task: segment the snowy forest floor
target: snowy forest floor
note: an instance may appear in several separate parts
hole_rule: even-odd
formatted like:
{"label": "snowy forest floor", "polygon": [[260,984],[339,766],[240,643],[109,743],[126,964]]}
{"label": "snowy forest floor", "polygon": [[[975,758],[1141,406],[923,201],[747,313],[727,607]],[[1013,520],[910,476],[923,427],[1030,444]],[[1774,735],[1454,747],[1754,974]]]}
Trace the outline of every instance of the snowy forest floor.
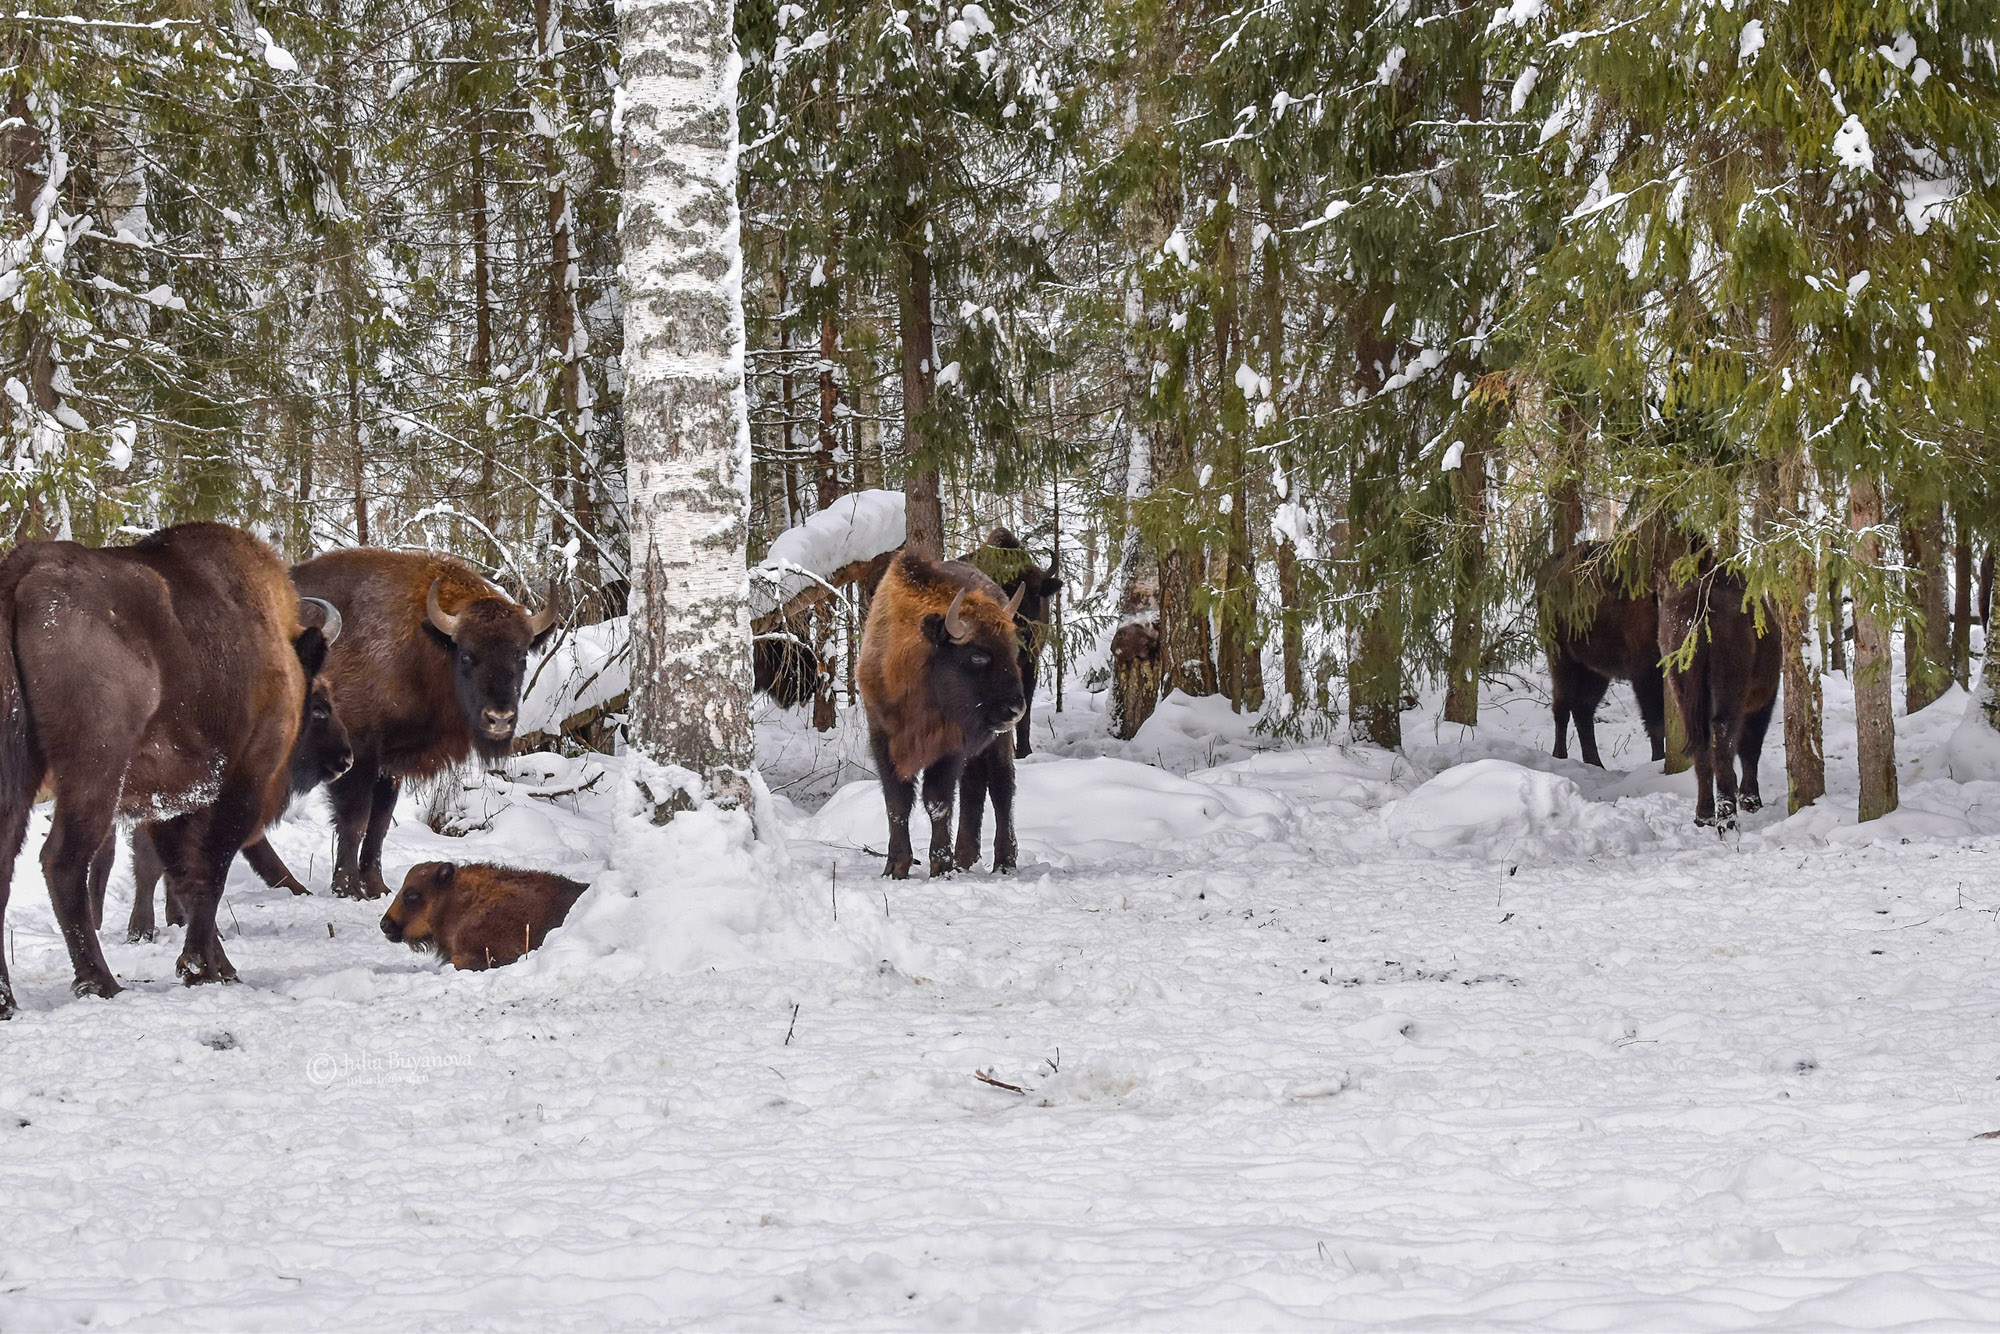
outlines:
{"label": "snowy forest floor", "polygon": [[[1779,727],[1762,769],[1774,805],[1727,839],[1691,826],[1692,777],[1656,774],[1624,686],[1605,706],[1606,773],[1550,758],[1545,682],[1489,690],[1476,733],[1436,724],[1434,698],[1406,717],[1406,752],[1267,741],[1213,702],[1172,701],[1133,744],[1107,740],[1098,701],[1073,687],[1061,716],[1041,701],[1037,755],[1022,763],[1021,874],[880,880],[883,815],[852,725],[825,738],[772,714],[761,742],[790,856],[763,893],[789,897],[732,945],[708,918],[638,975],[585,912],[537,958],[487,974],[455,973],[380,936],[382,905],[328,898],[324,803],[308,802],[273,840],[321,893],[296,900],[235,869],[222,926],[244,985],[185,990],[172,980],[179,940],[123,944],[130,877],[115,877],[105,948],[127,994],[78,1002],[35,861],[47,815],[32,830],[8,924],[22,1015],[0,1031],[0,1329],[1211,1328],[1989,1328],[2000,1323],[2000,1140],[2000,996],[2000,785],[1927,779],[1924,761],[1964,712],[1960,693],[1900,724],[1905,810],[1855,827],[1851,696],[1828,678],[1829,798],[1786,819]],[[593,876],[612,844],[601,765],[534,758],[472,783],[456,839],[431,832],[407,800],[386,857],[392,885],[417,860],[490,858]]]}

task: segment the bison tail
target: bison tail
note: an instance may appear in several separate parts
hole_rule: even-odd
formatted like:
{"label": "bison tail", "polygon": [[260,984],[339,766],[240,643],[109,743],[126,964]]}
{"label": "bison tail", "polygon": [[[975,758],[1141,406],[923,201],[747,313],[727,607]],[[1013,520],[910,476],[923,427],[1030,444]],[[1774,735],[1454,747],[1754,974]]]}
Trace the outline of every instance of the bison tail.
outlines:
{"label": "bison tail", "polygon": [[36,799],[42,775],[32,741],[27,704],[22,686],[15,646],[16,596],[18,584],[24,572],[19,561],[11,560],[0,566],[0,815],[26,810]]}

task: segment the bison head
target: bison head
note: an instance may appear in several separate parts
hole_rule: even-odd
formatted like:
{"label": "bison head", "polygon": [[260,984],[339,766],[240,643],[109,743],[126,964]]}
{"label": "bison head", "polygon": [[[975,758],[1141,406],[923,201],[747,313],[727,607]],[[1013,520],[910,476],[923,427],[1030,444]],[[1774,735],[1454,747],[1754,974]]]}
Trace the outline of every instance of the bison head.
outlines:
{"label": "bison head", "polygon": [[526,609],[497,593],[470,598],[455,612],[445,612],[439,603],[439,581],[433,581],[426,600],[428,625],[447,640],[451,652],[454,689],[476,749],[489,760],[504,756],[514,735],[529,651],[544,642],[556,624],[557,612],[553,602],[531,616]]}
{"label": "bison head", "polygon": [[349,735],[334,709],[331,694],[321,673],[328,650],[341,634],[343,620],[337,608],[324,599],[304,597],[301,603],[319,609],[322,624],[307,627],[294,642],[307,680],[304,711],[291,756],[289,776],[293,794],[302,794],[342,776],[354,762]]}
{"label": "bison head", "polygon": [[[932,701],[942,715],[960,728],[970,745],[980,748],[976,738],[1009,733],[1027,708],[1016,644],[981,622],[961,614],[967,593],[961,588],[945,614],[929,613],[923,618],[922,632],[932,646],[929,679]],[[1019,609],[1022,595],[1019,589],[1003,609],[1008,619]]]}
{"label": "bison head", "polygon": [[438,910],[450,895],[457,867],[450,862],[426,862],[410,869],[400,890],[381,920],[381,931],[390,941],[406,943],[414,950],[435,948]]}

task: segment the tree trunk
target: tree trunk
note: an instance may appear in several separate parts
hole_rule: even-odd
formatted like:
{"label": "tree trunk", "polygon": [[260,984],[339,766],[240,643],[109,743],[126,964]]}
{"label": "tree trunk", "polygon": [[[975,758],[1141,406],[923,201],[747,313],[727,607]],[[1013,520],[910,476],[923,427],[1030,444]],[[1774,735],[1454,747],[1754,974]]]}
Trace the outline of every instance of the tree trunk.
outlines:
{"label": "tree trunk", "polygon": [[471,372],[477,416],[470,435],[480,446],[478,494],[473,498],[477,515],[486,530],[493,560],[497,563],[503,554],[497,545],[500,517],[496,483],[496,458],[499,434],[488,419],[498,401],[485,396],[492,392],[493,314],[493,292],[483,111],[475,110],[469,122],[471,233],[473,256],[474,337]]}
{"label": "tree trunk", "polygon": [[[1776,603],[1782,667],[1789,812],[1794,813],[1818,800],[1826,791],[1823,728],[1823,699],[1820,672],[1809,660],[1807,648],[1812,632],[1810,606],[1817,579],[1817,564],[1812,550],[1802,547],[1790,562],[1790,577]],[[1774,508],[1795,520],[1803,503],[1805,467],[1803,445],[1795,442],[1776,468]]]}
{"label": "tree trunk", "polygon": [[1403,692],[1401,614],[1391,603],[1397,587],[1391,583],[1381,590],[1381,601],[1360,627],[1357,649],[1350,663],[1350,728],[1353,739],[1396,750],[1402,745],[1400,715]]}
{"label": "tree trunk", "polygon": [[1952,627],[1951,646],[1952,679],[1963,688],[1971,688],[1971,629],[1973,617],[1973,569],[1971,540],[1963,515],[1956,515],[1956,540],[1954,549]]}
{"label": "tree trunk", "polygon": [[1880,537],[1876,531],[1884,517],[1878,478],[1866,471],[1855,474],[1849,493],[1849,526],[1856,536],[1854,558],[1858,576],[1855,582],[1855,646],[1854,681],[1860,784],[1859,820],[1869,821],[1895,810],[1898,804],[1889,627],[1881,612]]}
{"label": "tree trunk", "polygon": [[821,321],[818,376],[819,392],[819,413],[815,470],[817,508],[823,512],[842,494],[836,465],[839,392],[834,373],[838,355],[838,330],[834,315],[828,314]]}
{"label": "tree trunk", "polygon": [[1988,630],[1987,653],[1992,654],[1993,642],[1991,634],[1991,614],[1995,573],[1995,550],[1990,544],[1980,564],[1977,614],[1980,624]]}
{"label": "tree trunk", "polygon": [[1447,669],[1447,687],[1443,720],[1468,727],[1478,723],[1478,697],[1483,649],[1483,599],[1480,592],[1487,573],[1487,445],[1491,435],[1488,408],[1471,405],[1468,412],[1467,437],[1459,465],[1452,479],[1459,510],[1455,556],[1452,621]]}
{"label": "tree trunk", "polygon": [[931,269],[919,229],[915,237],[900,243],[906,266],[900,293],[900,330],[904,421],[903,454],[905,463],[906,545],[909,550],[934,559],[943,559],[943,536],[939,470],[930,450],[925,418],[934,391],[936,375]]}
{"label": "tree trunk", "polygon": [[745,338],[740,280],[740,224],[736,194],[737,68],[729,0],[629,0],[620,10],[623,85],[627,93],[623,138],[624,423],[630,501],[632,690],[631,735],[643,756],[703,773],[720,798],[742,800],[748,788],[740,776],[753,762],[748,607],[746,597],[749,437],[742,369]]}
{"label": "tree trunk", "polygon": [[1908,575],[1908,597],[1913,609],[1905,624],[1906,710],[1914,714],[1935,701],[1949,684],[1950,645],[1944,571],[1943,508],[1941,502],[1906,502],[1901,532]]}
{"label": "tree trunk", "polygon": [[1827,605],[1822,621],[1827,626],[1829,650],[1826,660],[1831,670],[1844,674],[1848,673],[1846,593],[1837,571],[1830,574],[1826,594]]}

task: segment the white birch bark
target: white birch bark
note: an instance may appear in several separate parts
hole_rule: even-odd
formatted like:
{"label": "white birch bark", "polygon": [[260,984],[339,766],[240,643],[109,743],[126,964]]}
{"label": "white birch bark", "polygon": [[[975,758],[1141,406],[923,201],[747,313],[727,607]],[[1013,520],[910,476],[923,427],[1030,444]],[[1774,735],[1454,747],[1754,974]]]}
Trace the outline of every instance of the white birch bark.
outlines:
{"label": "white birch bark", "polygon": [[624,404],[631,545],[632,741],[647,758],[704,774],[720,796],[743,790],[733,779],[753,763],[746,553],[750,446],[743,378],[744,330],[736,175],[738,57],[733,46],[731,0],[624,0],[620,5],[623,196]]}

